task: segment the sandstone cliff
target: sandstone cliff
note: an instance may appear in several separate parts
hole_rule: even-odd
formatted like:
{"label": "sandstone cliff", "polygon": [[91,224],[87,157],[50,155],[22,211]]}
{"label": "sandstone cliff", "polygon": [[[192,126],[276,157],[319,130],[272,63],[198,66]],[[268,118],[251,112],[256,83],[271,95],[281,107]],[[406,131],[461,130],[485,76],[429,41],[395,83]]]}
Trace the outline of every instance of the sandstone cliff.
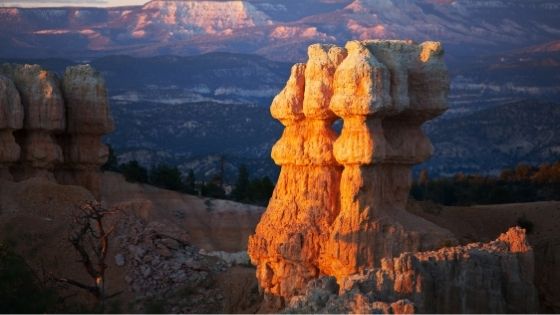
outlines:
{"label": "sandstone cliff", "polygon": [[292,298],[286,311],[300,313],[477,313],[532,313],[538,310],[537,292],[533,282],[534,263],[532,250],[527,241],[524,230],[516,227],[499,236],[497,240],[487,243],[474,243],[463,246],[450,247],[431,252],[403,253],[398,257],[390,259],[382,259],[380,267],[368,270],[364,273],[354,275],[346,279],[339,288],[333,278],[325,277],[310,282],[304,295]]}
{"label": "sandstone cliff", "polygon": [[68,67],[61,81],[55,74],[35,65],[4,64],[0,68],[0,140],[2,144],[0,151],[0,176],[5,179],[13,179],[17,181],[35,177],[42,177],[52,180],[58,179],[61,183],[83,185],[95,194],[99,193],[99,167],[105,163],[108,154],[106,146],[101,143],[102,136],[113,130],[113,123],[109,113],[107,94],[103,79],[88,65]]}
{"label": "sandstone cliff", "polygon": [[[378,266],[381,258],[398,256],[402,252],[439,248],[444,242],[454,242],[451,233],[422,219],[412,216],[404,210],[410,186],[410,167],[430,157],[432,146],[419,127],[423,122],[445,111],[448,86],[447,72],[442,60],[442,49],[438,43],[429,42],[419,45],[404,41],[351,41],[344,48],[331,45],[313,45],[309,47],[307,64],[295,64],[286,86],[274,100],[271,106],[272,116],[281,121],[285,128],[283,135],[272,149],[272,158],[282,169],[274,194],[267,209],[249,242],[249,253],[253,262],[257,267],[257,276],[262,287],[269,297],[280,297],[278,307],[282,305],[283,299],[301,293],[307,282],[321,274],[335,275],[339,281],[365,268]],[[345,124],[339,138],[332,128],[332,123],[340,117]]]}

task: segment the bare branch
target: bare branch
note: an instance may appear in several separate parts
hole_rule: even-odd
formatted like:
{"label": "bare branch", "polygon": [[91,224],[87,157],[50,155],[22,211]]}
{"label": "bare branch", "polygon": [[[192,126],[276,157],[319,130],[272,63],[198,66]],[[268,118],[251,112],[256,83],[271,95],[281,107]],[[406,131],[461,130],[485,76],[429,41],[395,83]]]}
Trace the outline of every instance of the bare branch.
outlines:
{"label": "bare branch", "polygon": [[76,228],[68,238],[68,240],[80,257],[79,261],[84,267],[91,279],[94,285],[88,285],[76,280],[64,278],[53,278],[60,283],[66,283],[85,290],[94,296],[98,302],[103,306],[105,300],[121,293],[121,292],[107,296],[105,293],[105,271],[107,268],[105,261],[107,256],[109,245],[109,236],[115,231],[115,226],[111,226],[107,231],[104,220],[106,216],[120,212],[119,208],[108,210],[102,207],[100,203],[91,201],[86,201],[80,205],[72,216],[72,220],[75,224]]}

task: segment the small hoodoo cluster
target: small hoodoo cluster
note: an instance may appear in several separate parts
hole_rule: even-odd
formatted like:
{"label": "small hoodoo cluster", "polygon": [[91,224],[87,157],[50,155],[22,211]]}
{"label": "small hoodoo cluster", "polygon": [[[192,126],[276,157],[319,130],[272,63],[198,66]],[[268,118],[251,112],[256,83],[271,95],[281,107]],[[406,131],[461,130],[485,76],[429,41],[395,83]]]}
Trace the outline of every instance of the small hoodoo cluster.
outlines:
{"label": "small hoodoo cluster", "polygon": [[99,168],[106,162],[108,155],[108,148],[101,142],[102,136],[114,130],[113,122],[109,112],[109,107],[104,80],[90,65],[68,66],[61,80],[53,73],[35,65],[3,64],[0,68],[0,179],[19,181],[34,177],[44,177],[55,180],[63,184],[72,184],[84,186],[95,194],[99,192]]}

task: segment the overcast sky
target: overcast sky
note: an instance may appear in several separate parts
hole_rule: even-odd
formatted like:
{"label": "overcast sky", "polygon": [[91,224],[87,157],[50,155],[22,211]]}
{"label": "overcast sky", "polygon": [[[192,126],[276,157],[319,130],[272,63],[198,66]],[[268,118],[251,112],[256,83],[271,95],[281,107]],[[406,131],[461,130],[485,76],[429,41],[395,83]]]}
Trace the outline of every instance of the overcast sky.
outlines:
{"label": "overcast sky", "polygon": [[147,0],[0,0],[0,6],[7,7],[48,7],[71,6],[105,7],[112,6],[137,5],[141,5],[149,1]]}

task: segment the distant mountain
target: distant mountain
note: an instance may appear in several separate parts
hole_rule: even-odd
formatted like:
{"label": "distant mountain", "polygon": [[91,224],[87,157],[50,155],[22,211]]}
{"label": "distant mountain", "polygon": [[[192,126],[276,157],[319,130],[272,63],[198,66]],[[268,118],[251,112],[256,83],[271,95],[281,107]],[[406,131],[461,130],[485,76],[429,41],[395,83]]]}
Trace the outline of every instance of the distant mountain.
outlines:
{"label": "distant mountain", "polygon": [[524,101],[511,104],[507,104],[479,111],[465,116],[448,119],[441,119],[428,123],[426,127],[427,133],[432,141],[435,149],[434,156],[420,167],[427,167],[431,173],[442,175],[450,175],[458,172],[473,173],[495,173],[504,168],[510,167],[522,162],[537,165],[544,162],[560,161],[560,104],[535,101]]}
{"label": "distant mountain", "polygon": [[560,51],[553,51],[554,43],[548,43],[543,46],[533,46],[515,50],[448,62],[448,67],[452,78],[450,98],[449,99],[451,108],[446,115],[460,115],[473,112],[481,109],[525,99],[537,99],[556,103],[560,102]]}
{"label": "distant mountain", "polygon": [[[262,56],[230,53],[209,53],[204,55],[190,56],[159,56],[143,58],[139,58],[122,55],[102,57],[87,61],[105,77],[111,101],[115,104],[126,104],[140,102],[152,102],[162,104],[173,104],[206,101],[222,103],[249,104],[258,104],[262,106],[268,106],[273,98],[283,86],[290,72],[291,64],[271,61]],[[68,59],[31,59],[27,58],[5,59],[0,58],[0,64],[6,62],[40,64],[45,68],[62,74],[67,66],[76,64],[76,62]]]}
{"label": "distant mountain", "polygon": [[[122,55],[102,57],[78,61],[58,58],[39,59],[27,58],[0,58],[0,62],[37,63],[48,69],[62,73],[65,67],[80,62],[90,63],[105,77],[112,101],[118,104],[145,102],[172,104],[196,102],[208,102],[269,105],[273,97],[285,84],[292,63],[273,61],[258,55],[216,52],[201,55],[187,56],[173,56],[135,57]],[[554,41],[540,48],[534,46],[486,55],[459,59],[450,57],[447,63],[451,77],[450,110],[445,114],[449,116],[458,116],[494,106],[526,99],[537,99],[555,102],[560,102],[560,52],[553,51]]]}
{"label": "distant mountain", "polygon": [[163,163],[178,165],[183,172],[193,168],[198,178],[209,179],[219,171],[222,156],[226,163],[226,181],[234,183],[238,167],[242,164],[248,165],[252,175],[262,176],[266,175],[275,178],[278,171],[270,158],[271,147],[279,137],[283,129],[279,122],[273,120],[269,113],[268,107],[233,104],[222,104],[211,102],[183,103],[179,104],[165,104],[149,102],[137,102],[126,105],[113,105],[112,110],[118,128],[106,139],[116,151],[121,162],[136,160],[148,167]]}
{"label": "distant mountain", "polygon": [[[106,139],[117,151],[122,161],[135,159],[148,166],[163,162],[180,165],[182,170],[194,169],[199,177],[214,175],[218,170],[221,157],[225,158],[227,179],[232,182],[235,178],[237,167],[241,164],[249,165],[252,174],[261,176],[266,175],[274,178],[278,170],[270,159],[271,146],[279,139],[283,128],[278,122],[272,119],[266,107],[202,102],[204,103],[176,104],[136,103],[131,106],[115,105],[113,111],[118,129]],[[441,118],[427,124],[425,128],[435,148],[434,156],[416,169],[428,168],[433,176],[447,176],[458,172],[492,174],[504,168],[513,166],[521,162],[535,164],[560,160],[560,104],[535,101],[525,101],[497,106],[458,117]]]}
{"label": "distant mountain", "polygon": [[[160,56],[141,58],[126,56],[109,56],[88,60],[106,79],[113,114],[117,129],[105,139],[112,145],[122,161],[134,159],[148,166],[164,162],[179,165],[182,170],[195,169],[198,178],[210,178],[219,171],[222,156],[225,160],[226,180],[234,182],[238,165],[247,164],[253,175],[274,177],[278,170],[269,157],[271,146],[280,136],[283,127],[269,116],[269,106],[273,96],[282,88],[289,74],[290,63],[272,61],[256,55],[224,53],[211,53],[197,56]],[[560,96],[560,69],[555,65],[558,55],[547,53],[513,52],[469,59],[464,62],[449,65],[453,80],[450,96],[450,109],[443,117],[429,124],[427,128],[436,148],[435,156],[422,167],[429,167],[432,175],[445,175],[457,172],[493,172],[521,161],[539,163],[559,158],[558,153]],[[75,60],[51,59],[0,60],[24,63],[37,63],[60,73]],[[518,102],[532,97],[541,101]]]}
{"label": "distant mountain", "polygon": [[560,3],[553,0],[511,0],[507,1],[467,0],[446,1],[426,0],[344,0],[340,1],[320,0],[301,1],[289,0],[280,1],[264,0],[236,1],[174,1],[154,0],[142,6],[107,8],[0,8],[0,57],[51,57],[80,58],[114,54],[123,54],[141,56],[172,55],[189,55],[218,51],[260,54],[274,60],[302,60],[309,42],[329,42],[341,44],[350,39],[381,38],[408,38],[420,41],[429,39],[442,40],[453,58],[538,45],[558,39],[560,28]]}

